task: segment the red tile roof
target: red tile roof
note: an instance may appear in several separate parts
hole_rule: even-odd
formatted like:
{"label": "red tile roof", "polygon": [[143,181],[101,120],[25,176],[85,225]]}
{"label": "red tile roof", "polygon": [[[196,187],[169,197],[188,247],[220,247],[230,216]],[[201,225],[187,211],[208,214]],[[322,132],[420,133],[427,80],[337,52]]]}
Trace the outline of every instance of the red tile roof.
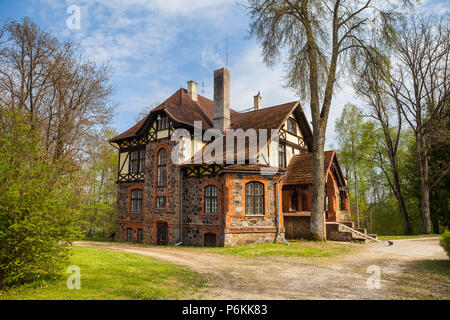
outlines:
{"label": "red tile roof", "polygon": [[[201,121],[204,130],[212,128],[213,122],[214,102],[207,98],[197,94],[198,101],[193,101],[189,96],[186,89],[181,88],[165,101],[150,112],[150,114],[131,128],[122,133],[109,141],[114,142],[139,135],[139,131],[145,124],[152,114],[162,111],[166,112],[175,121],[192,126],[194,125],[194,121]],[[240,128],[244,130],[251,128],[256,130],[261,129],[278,129],[284,121],[295,108],[299,105],[298,101],[244,113],[238,113],[232,109],[230,111],[230,129],[236,129]]]}
{"label": "red tile roof", "polygon": [[[312,153],[305,153],[307,154],[294,155],[291,160],[288,166],[287,171],[286,177],[283,181],[283,185],[304,184],[311,184],[313,178]],[[324,151],[324,172],[325,178],[328,171],[335,156],[336,152],[334,151]]]}
{"label": "red tile roof", "polygon": [[[194,121],[201,121],[203,129],[206,130],[212,127],[213,123],[213,101],[198,94],[198,101],[193,101],[189,96],[186,89],[181,88],[161,104],[152,110],[146,117],[131,128],[110,140],[112,142],[118,141],[124,139],[133,137],[139,134],[139,131],[144,125],[151,115],[160,111],[164,111],[175,121],[192,126],[194,125]],[[230,110],[231,115],[237,114],[235,110]]]}

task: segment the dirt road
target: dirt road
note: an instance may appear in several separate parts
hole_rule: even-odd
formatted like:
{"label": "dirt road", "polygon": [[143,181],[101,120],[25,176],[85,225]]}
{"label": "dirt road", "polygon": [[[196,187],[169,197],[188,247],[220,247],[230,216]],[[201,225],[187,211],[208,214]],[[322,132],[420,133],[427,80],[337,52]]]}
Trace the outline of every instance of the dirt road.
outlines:
{"label": "dirt road", "polygon": [[[425,259],[446,259],[445,253],[439,245],[437,238],[395,240],[394,245],[389,247],[384,243],[360,245],[349,254],[331,258],[313,258],[271,257],[243,258],[229,255],[209,253],[190,248],[175,248],[92,242],[77,242],[76,246],[88,246],[116,250],[153,257],[189,267],[205,275],[208,280],[207,290],[192,298],[203,299],[394,299],[437,298],[450,299],[450,282],[434,279],[418,272],[411,265]],[[366,272],[369,266],[380,271],[380,287],[369,289],[366,281],[374,274]]]}

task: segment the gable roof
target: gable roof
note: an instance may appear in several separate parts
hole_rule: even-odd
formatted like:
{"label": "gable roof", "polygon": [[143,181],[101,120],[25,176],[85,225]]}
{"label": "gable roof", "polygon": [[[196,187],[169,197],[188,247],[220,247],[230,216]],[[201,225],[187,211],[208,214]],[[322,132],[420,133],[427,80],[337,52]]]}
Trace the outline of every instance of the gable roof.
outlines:
{"label": "gable roof", "polygon": [[[284,185],[305,184],[312,184],[313,178],[312,153],[307,153],[293,156],[287,168],[287,173],[283,183]],[[327,180],[327,171],[331,168],[333,163],[335,163],[337,171],[338,179],[341,185],[345,185],[344,177],[342,173],[341,169],[336,156],[336,151],[332,150],[333,151],[324,151],[324,175]]]}
{"label": "gable roof", "polygon": [[[186,89],[181,88],[161,104],[155,108],[143,119],[129,129],[110,140],[110,142],[115,142],[134,137],[144,135],[158,113],[164,112],[176,122],[183,125],[193,126],[195,121],[201,121],[203,130],[209,129],[213,127],[214,102],[203,96],[197,94],[197,101],[192,100],[188,94]],[[252,128],[258,132],[258,129],[279,129],[293,111],[298,120],[306,142],[310,146],[312,142],[312,132],[301,107],[299,101],[292,102],[243,113],[239,113],[230,108],[230,128],[235,130],[239,128],[245,130]]]}

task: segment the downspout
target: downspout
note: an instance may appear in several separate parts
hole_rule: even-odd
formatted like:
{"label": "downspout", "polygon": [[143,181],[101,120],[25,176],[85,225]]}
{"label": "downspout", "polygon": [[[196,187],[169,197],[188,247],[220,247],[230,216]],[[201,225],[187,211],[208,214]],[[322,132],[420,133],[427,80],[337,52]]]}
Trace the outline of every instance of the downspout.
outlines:
{"label": "downspout", "polygon": [[278,198],[279,200],[279,195],[278,191],[279,183],[286,175],[286,174],[287,173],[283,172],[281,177],[276,181],[276,201],[277,219],[277,233],[288,246],[291,244],[283,237],[283,236],[280,232],[280,226],[279,207],[279,203]]}
{"label": "downspout", "polygon": [[183,218],[183,172],[181,168],[180,169],[180,239],[179,243],[175,244],[175,246],[178,246],[182,244],[183,234],[182,226]]}

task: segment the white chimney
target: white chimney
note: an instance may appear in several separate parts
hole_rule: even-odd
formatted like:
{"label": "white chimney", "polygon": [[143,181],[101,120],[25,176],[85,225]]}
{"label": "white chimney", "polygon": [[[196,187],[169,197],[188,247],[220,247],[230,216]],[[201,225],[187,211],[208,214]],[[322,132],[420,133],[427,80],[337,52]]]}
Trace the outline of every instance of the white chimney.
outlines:
{"label": "white chimney", "polygon": [[223,132],[230,128],[230,72],[227,68],[222,68],[214,71],[214,118],[213,127]]}
{"label": "white chimney", "polygon": [[262,98],[259,91],[258,90],[258,94],[255,96],[254,97],[254,110],[260,110],[262,107]]}
{"label": "white chimney", "polygon": [[189,97],[194,101],[197,101],[197,83],[195,81],[189,80],[187,84],[187,89]]}

